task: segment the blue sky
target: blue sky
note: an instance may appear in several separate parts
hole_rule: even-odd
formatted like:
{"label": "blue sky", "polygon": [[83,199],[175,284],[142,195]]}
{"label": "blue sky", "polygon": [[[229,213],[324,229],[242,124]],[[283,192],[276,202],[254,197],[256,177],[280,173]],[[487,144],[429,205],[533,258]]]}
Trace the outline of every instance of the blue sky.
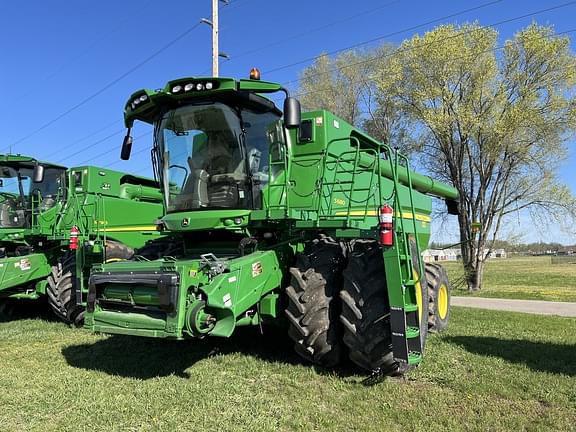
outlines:
{"label": "blue sky", "polygon": [[[2,22],[0,29],[0,82],[2,90],[0,151],[27,154],[72,166],[87,163],[150,175],[149,151],[149,129],[141,126],[133,132],[135,139],[132,159],[127,162],[118,160],[122,135],[122,109],[129,95],[140,88],[160,88],[169,80],[182,76],[209,75],[211,70],[211,29],[201,24],[159,53],[161,49],[211,13],[211,0],[174,0],[167,2],[144,0],[81,2],[68,0],[9,2],[0,2]],[[448,1],[391,1],[301,1],[230,0],[230,5],[221,7],[220,26],[220,49],[230,55],[230,60],[222,60],[220,67],[220,76],[246,77],[251,67],[258,66],[263,73],[263,79],[285,83],[296,80],[300,71],[320,52],[330,52],[352,46],[390,34],[395,34],[361,46],[374,46],[384,41],[398,43],[416,33],[422,33],[441,23],[459,23],[476,20],[487,25],[559,5],[567,6],[496,26],[503,40],[533,21],[543,24],[552,24],[560,32],[576,28],[576,1]],[[576,153],[571,143],[569,160],[562,167],[561,178],[576,194]],[[554,230],[548,233],[527,235],[526,241],[555,239],[567,243],[575,241]],[[528,229],[527,218],[521,216],[518,230]],[[442,18],[472,8],[477,9],[449,18]]]}

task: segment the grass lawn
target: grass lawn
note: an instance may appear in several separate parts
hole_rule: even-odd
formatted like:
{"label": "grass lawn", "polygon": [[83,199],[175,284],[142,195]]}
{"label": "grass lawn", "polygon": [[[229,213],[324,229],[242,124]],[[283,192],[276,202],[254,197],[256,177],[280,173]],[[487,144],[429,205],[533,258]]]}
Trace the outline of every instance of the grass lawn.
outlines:
{"label": "grass lawn", "polygon": [[[468,293],[465,286],[455,283],[453,295],[467,295],[485,297],[576,302],[576,264],[565,263],[561,264],[551,264],[551,257],[514,257],[506,259],[493,259],[487,261],[484,277],[484,288],[478,293]],[[462,262],[441,262],[447,270],[451,281],[456,282],[463,276]]]}
{"label": "grass lawn", "polygon": [[171,342],[151,339],[93,335],[83,330],[71,329],[61,323],[32,318],[0,323],[0,431],[98,431],[102,430],[143,431],[205,430],[216,431],[304,430],[343,431],[421,430],[426,431],[467,430],[574,430],[576,423],[576,319],[454,308],[449,331],[428,340],[427,355],[423,364],[405,380],[389,379],[372,386],[362,385],[362,376],[349,366],[330,372],[314,368],[301,362],[293,352],[282,331],[272,330],[264,336],[258,336],[257,329],[246,328],[230,339],[206,339],[201,341]]}

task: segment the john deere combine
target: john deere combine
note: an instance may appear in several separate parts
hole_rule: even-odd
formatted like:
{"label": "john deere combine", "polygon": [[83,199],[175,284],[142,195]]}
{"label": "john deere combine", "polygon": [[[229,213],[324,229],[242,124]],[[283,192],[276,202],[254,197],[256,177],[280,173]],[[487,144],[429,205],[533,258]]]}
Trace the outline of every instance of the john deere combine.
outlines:
{"label": "john deere combine", "polygon": [[[161,241],[148,244],[130,261],[96,265],[90,276],[86,326],[97,332],[175,339],[231,336],[237,326],[257,326],[283,318],[288,322],[288,332],[300,356],[322,366],[335,366],[347,351],[352,361],[365,370],[399,374],[421,361],[428,327],[441,328],[448,320],[449,287],[442,267],[424,267],[419,250],[430,241],[431,195],[448,200],[450,211],[455,212],[456,189],[409,170],[407,158],[325,110],[301,114],[299,103],[278,84],[256,80],[237,80],[226,78],[184,78],[169,82],[162,90],[140,90],[131,96],[125,108],[125,122],[128,129],[121,156],[128,159],[131,145],[130,130],[136,120],[154,125],[153,164],[163,189],[165,213],[158,225],[170,235]],[[264,94],[286,92],[283,114]]]}
{"label": "john deere combine", "polygon": [[77,324],[82,321],[85,307],[88,270],[93,263],[114,259],[127,259],[132,256],[134,247],[138,247],[159,234],[153,221],[162,215],[161,194],[157,185],[153,180],[96,167],[86,166],[67,168],[18,155],[1,155],[0,160],[0,303],[4,308],[12,299],[36,299],[45,296],[53,310],[63,320]]}

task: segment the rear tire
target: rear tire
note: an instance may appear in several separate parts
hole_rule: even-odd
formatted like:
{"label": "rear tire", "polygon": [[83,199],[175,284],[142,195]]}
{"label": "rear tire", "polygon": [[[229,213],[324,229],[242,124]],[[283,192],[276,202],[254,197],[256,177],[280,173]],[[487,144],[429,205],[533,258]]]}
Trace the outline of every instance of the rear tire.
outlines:
{"label": "rear tire", "polygon": [[[370,240],[358,240],[353,243],[352,250],[348,258],[348,265],[344,272],[344,286],[341,292],[342,306],[341,320],[344,326],[344,344],[348,347],[351,361],[361,368],[371,372],[378,372],[384,375],[400,375],[405,373],[411,368],[405,364],[400,365],[394,358],[392,344],[390,317],[390,309],[384,263],[381,246],[377,242]],[[421,282],[416,286],[420,288],[422,313],[423,318],[420,323],[420,334],[422,350],[424,349],[427,333],[427,305],[428,299],[425,281],[415,278]]]}
{"label": "rear tire", "polygon": [[[76,285],[78,282],[78,278],[76,274],[76,251],[67,251],[59,259],[57,265],[53,266],[51,274],[48,277],[47,295],[49,305],[58,318],[65,322],[79,327],[83,325],[85,309],[85,305],[78,305],[76,299]],[[108,240],[106,242],[106,262],[117,260],[131,259],[134,250],[119,242]]]}
{"label": "rear tire", "polygon": [[451,287],[445,270],[441,265],[426,262],[425,266],[426,278],[428,287],[429,301],[428,328],[428,332],[442,332],[448,325],[450,314],[450,309]]}
{"label": "rear tire", "polygon": [[295,351],[306,360],[324,367],[334,367],[339,363],[341,356],[341,328],[338,319],[340,308],[338,300],[338,294],[341,288],[341,274],[344,264],[344,255],[340,244],[327,237],[323,237],[306,244],[304,253],[298,253],[296,257],[296,265],[290,269],[291,276],[291,284],[286,290],[288,301],[288,306],[285,312],[289,322],[289,336],[295,342],[294,347]]}
{"label": "rear tire", "polygon": [[342,311],[340,319],[344,328],[343,342],[348,347],[350,360],[361,368],[370,372],[379,371],[391,375],[397,371],[398,365],[393,356],[391,341],[390,320],[390,309],[381,247],[374,241],[357,240],[352,245],[352,251],[349,255],[348,264],[343,274],[344,280],[343,289],[340,293],[342,304]]}

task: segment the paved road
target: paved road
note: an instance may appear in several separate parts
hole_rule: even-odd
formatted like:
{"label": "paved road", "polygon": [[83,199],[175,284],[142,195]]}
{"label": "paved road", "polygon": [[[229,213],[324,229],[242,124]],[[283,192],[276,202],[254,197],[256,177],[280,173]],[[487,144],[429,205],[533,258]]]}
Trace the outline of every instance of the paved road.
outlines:
{"label": "paved road", "polygon": [[549,301],[527,300],[502,299],[492,298],[466,297],[457,297],[453,296],[451,299],[451,305],[458,306],[463,306],[476,308],[498,310],[538,314],[549,315],[554,315],[570,317],[576,317],[576,303],[572,302],[557,302]]}

